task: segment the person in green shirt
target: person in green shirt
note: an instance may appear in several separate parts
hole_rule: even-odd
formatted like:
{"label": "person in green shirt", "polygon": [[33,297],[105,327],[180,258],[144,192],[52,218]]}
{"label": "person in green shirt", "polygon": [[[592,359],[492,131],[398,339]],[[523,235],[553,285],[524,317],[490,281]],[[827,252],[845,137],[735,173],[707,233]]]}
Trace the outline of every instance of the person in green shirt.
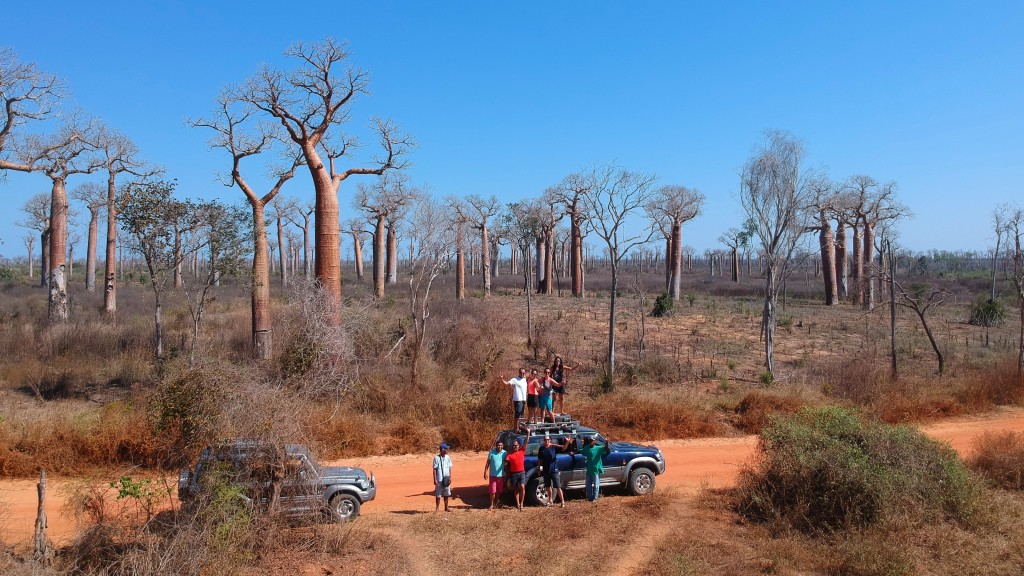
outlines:
{"label": "person in green shirt", "polygon": [[610,453],[609,442],[606,438],[603,445],[596,443],[596,436],[591,436],[586,439],[585,445],[581,452],[586,458],[586,479],[585,484],[587,497],[589,501],[594,502],[599,498],[600,477],[603,472],[603,457]]}

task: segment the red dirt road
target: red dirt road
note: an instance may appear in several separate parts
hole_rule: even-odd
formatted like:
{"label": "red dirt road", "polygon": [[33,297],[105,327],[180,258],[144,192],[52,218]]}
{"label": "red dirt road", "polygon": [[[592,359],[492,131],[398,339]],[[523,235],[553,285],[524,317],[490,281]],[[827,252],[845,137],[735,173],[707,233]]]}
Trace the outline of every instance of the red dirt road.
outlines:
{"label": "red dirt road", "polygon": [[[702,487],[724,487],[734,484],[739,467],[753,456],[756,445],[756,436],[684,440],[666,440],[657,442],[666,458],[667,471],[657,479],[660,487],[674,486],[686,493],[694,493]],[[362,514],[427,512],[434,509],[429,454],[382,456],[331,462],[338,464],[356,465],[375,473],[378,484],[378,498],[363,508]],[[986,432],[1024,431],[1024,408],[1002,408],[989,414],[959,418],[922,426],[922,430],[930,436],[947,442],[963,456],[968,456],[976,438]],[[31,480],[0,480],[0,541],[17,546],[30,545],[36,512],[36,482]],[[483,476],[484,454],[480,452],[453,453],[453,506],[459,510],[486,506],[487,498]],[[74,520],[61,515],[60,510],[65,498],[61,488],[69,483],[70,479],[50,478],[48,482],[47,510],[50,539],[60,543],[71,537],[75,530]]]}

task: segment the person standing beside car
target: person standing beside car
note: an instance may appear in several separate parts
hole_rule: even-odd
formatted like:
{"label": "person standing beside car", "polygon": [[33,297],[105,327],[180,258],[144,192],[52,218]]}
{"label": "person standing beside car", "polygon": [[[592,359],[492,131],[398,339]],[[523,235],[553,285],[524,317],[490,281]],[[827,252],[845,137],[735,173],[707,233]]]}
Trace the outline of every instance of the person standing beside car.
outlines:
{"label": "person standing beside car", "polygon": [[527,428],[525,438],[521,445],[518,437],[514,437],[511,441],[511,449],[506,456],[506,467],[509,477],[509,486],[514,492],[518,510],[523,510],[526,483],[525,476],[525,464],[526,446],[531,435],[529,428]]}
{"label": "person standing beside car", "polygon": [[560,474],[558,469],[557,456],[560,447],[563,450],[567,449],[569,445],[568,438],[561,446],[552,444],[550,436],[545,435],[542,442],[542,445],[538,453],[538,463],[543,480],[548,495],[547,506],[554,504],[554,498],[555,494],[559,495],[561,508],[565,506],[564,495],[561,483]]}
{"label": "person standing beside car", "polygon": [[504,449],[504,443],[499,439],[488,454],[484,469],[484,479],[489,481],[488,485],[490,498],[490,510],[494,509],[498,498],[504,489],[504,484],[505,468],[507,453]]}
{"label": "person standing beside car", "polygon": [[606,438],[603,446],[596,442],[596,436],[591,436],[587,438],[584,448],[580,451],[586,458],[586,478],[585,485],[587,497],[589,501],[594,502],[598,499],[600,488],[600,477],[603,472],[603,457],[610,453],[610,443]]}
{"label": "person standing beside car", "polygon": [[451,495],[451,479],[452,461],[448,453],[450,448],[445,442],[439,445],[439,454],[433,458],[433,473],[435,501],[435,513],[439,510],[441,500],[443,497],[445,513],[449,511],[449,498]]}

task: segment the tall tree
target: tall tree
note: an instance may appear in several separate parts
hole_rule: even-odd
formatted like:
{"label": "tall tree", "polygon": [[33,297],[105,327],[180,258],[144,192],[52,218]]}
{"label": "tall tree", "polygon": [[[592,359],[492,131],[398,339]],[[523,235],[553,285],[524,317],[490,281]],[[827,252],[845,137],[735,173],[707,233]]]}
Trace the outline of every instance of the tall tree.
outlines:
{"label": "tall tree", "polygon": [[524,201],[508,205],[506,216],[510,238],[514,246],[514,250],[518,250],[521,256],[524,279],[524,291],[526,295],[527,307],[526,321],[527,347],[534,349],[534,359],[538,356],[533,330],[532,303],[533,281],[532,252],[536,239],[540,234],[542,205],[537,201]]}
{"label": "tall tree", "polygon": [[461,202],[456,203],[454,207],[457,212],[456,219],[460,222],[464,222],[480,232],[479,238],[481,249],[481,276],[483,285],[484,297],[490,296],[491,286],[492,265],[490,252],[491,248],[489,237],[489,222],[499,213],[501,206],[495,196],[484,197],[476,194],[471,194]]}
{"label": "tall tree", "polygon": [[645,208],[649,214],[659,213],[664,217],[665,225],[669,232],[666,255],[668,284],[667,289],[673,300],[678,300],[680,296],[682,268],[682,225],[695,218],[700,214],[705,198],[699,191],[678,185],[667,185],[659,188]]}
{"label": "tall tree", "polygon": [[22,149],[18,146],[9,146],[15,137],[25,138],[18,128],[26,124],[41,122],[54,117],[57,105],[66,94],[66,87],[55,75],[40,71],[34,63],[21,62],[15,52],[10,47],[0,47],[0,176],[7,170],[30,172],[37,170],[36,163],[43,157]]}
{"label": "tall tree", "polygon": [[304,278],[309,279],[312,275],[312,258],[310,236],[310,227],[312,223],[312,216],[315,211],[315,204],[311,201],[300,203],[296,200],[290,198],[287,202],[289,209],[285,212],[287,221],[302,231],[302,267]]}
{"label": "tall tree", "polygon": [[209,119],[196,119],[188,121],[192,126],[211,129],[215,133],[208,143],[212,148],[225,150],[230,156],[230,171],[219,179],[225,186],[232,187],[237,186],[243,193],[251,209],[253,254],[251,288],[251,325],[253,356],[261,361],[271,358],[273,347],[273,325],[270,310],[270,257],[266,226],[266,206],[274,200],[286,182],[294,176],[297,169],[303,162],[303,157],[298,154],[287,155],[281,165],[270,167],[272,185],[268,191],[262,194],[257,192],[242,173],[242,161],[269,151],[278,138],[278,132],[271,125],[255,122],[253,107],[238,101],[229,92],[225,92],[217,99],[217,107]]}
{"label": "tall tree", "polygon": [[379,300],[384,297],[386,278],[387,225],[390,218],[397,214],[411,203],[419,192],[408,185],[408,178],[405,174],[390,172],[382,175],[370,185],[360,183],[353,201],[354,205],[365,212],[373,229],[372,256],[374,295]]}
{"label": "tall tree", "polygon": [[609,333],[606,380],[609,388],[614,385],[615,371],[615,323],[620,261],[633,249],[641,246],[650,240],[655,230],[651,227],[633,226],[630,221],[635,214],[650,202],[657,176],[628,171],[613,164],[594,169],[593,176],[594,187],[583,198],[590,227],[607,247],[611,272],[611,280],[609,322]]}
{"label": "tall tree", "polygon": [[[19,226],[35,231],[39,234],[40,242],[40,286],[46,287],[47,283],[49,248],[48,247],[50,222],[49,195],[42,193],[31,196],[21,207],[26,217],[18,222]],[[31,255],[30,258],[30,277],[32,277],[31,270]]]}
{"label": "tall tree", "polygon": [[48,318],[51,323],[66,322],[69,318],[66,267],[69,205],[66,187],[68,178],[73,175],[92,173],[100,167],[95,158],[88,155],[93,149],[89,143],[90,133],[96,126],[76,115],[69,118],[54,134],[40,138],[30,138],[26,149],[28,158],[34,158],[38,170],[42,172],[51,180],[49,250]]}
{"label": "tall tree", "polygon": [[838,290],[836,266],[836,244],[831,225],[831,219],[837,199],[835,185],[827,178],[822,176],[810,179],[809,183],[810,191],[813,196],[813,203],[810,209],[813,213],[816,220],[815,228],[818,232],[818,236],[825,295],[825,304],[831,306],[837,304]]}
{"label": "tall tree", "polygon": [[[848,179],[845,187],[850,206],[858,224],[855,228],[854,243],[855,260],[860,256],[860,262],[854,262],[855,269],[858,273],[857,300],[868,310],[874,309],[878,272],[874,257],[875,240],[877,227],[883,223],[901,218],[908,213],[907,208],[895,200],[895,182],[880,183],[870,176],[856,175]],[[859,250],[857,244],[859,231],[861,245]]]}
{"label": "tall tree", "polygon": [[1004,217],[1006,236],[1013,262],[1012,278],[1019,315],[1019,339],[1017,367],[1018,378],[1024,383],[1024,210],[1017,206],[1012,207],[1006,206],[1004,213]]}
{"label": "tall tree", "polygon": [[95,291],[99,221],[100,214],[107,205],[107,197],[102,186],[94,182],[87,182],[76,187],[72,192],[72,197],[84,204],[89,213],[89,219],[87,241],[86,275],[85,280],[86,290],[90,292]]}
{"label": "tall tree", "polygon": [[570,220],[569,245],[569,265],[571,284],[571,292],[574,297],[581,298],[585,296],[583,277],[583,239],[585,235],[584,226],[586,219],[583,209],[583,197],[593,188],[593,174],[581,171],[567,176],[557,185],[548,189],[546,193],[554,197]]}
{"label": "tall tree", "polygon": [[[126,202],[120,216],[123,229],[134,238],[136,248],[145,261],[149,275],[149,283],[154,295],[154,356],[158,359],[164,358],[164,344],[163,305],[169,276],[179,263],[182,255],[194,249],[193,242],[200,236],[192,234],[199,226],[198,211],[190,203],[174,199],[173,194],[176,184],[172,181],[148,183],[137,188]],[[176,235],[185,247],[176,246]],[[175,234],[175,228],[181,236]]]}
{"label": "tall tree", "polygon": [[811,196],[801,174],[801,166],[804,150],[802,144],[789,134],[781,131],[767,131],[763,140],[745,164],[741,173],[740,202],[747,216],[753,220],[765,263],[765,283],[762,331],[765,347],[766,369],[773,379],[776,375],[773,358],[778,294],[790,270],[789,265],[806,227],[806,216]]}
{"label": "tall tree", "polygon": [[415,199],[411,212],[410,241],[413,250],[407,267],[408,278],[410,314],[413,326],[413,335],[411,371],[411,379],[414,386],[419,387],[421,383],[421,363],[430,315],[431,290],[434,282],[451,260],[455,239],[455,232],[452,219],[440,204],[426,196],[422,195]]}
{"label": "tall tree", "polygon": [[351,105],[359,94],[368,94],[368,73],[354,68],[339,72],[338,67],[350,56],[344,44],[328,38],[321,42],[310,44],[298,43],[286,51],[286,55],[298,61],[298,65],[288,73],[266,66],[233,91],[236,98],[249,103],[278,121],[291,141],[298,147],[310,172],[315,192],[315,275],[328,301],[328,319],[334,326],[341,323],[341,285],[340,230],[338,194],[341,183],[352,175],[380,175],[388,170],[405,167],[401,158],[412,144],[412,139],[401,134],[392,122],[378,118],[373,120],[373,126],[378,136],[382,154],[372,160],[369,166],[338,170],[335,163],[358,146],[357,138],[341,134],[340,126],[349,120]]}
{"label": "tall tree", "polygon": [[366,233],[361,220],[354,218],[347,221],[347,229],[352,239],[353,249],[354,269],[358,280],[362,280],[363,276],[363,237]]}

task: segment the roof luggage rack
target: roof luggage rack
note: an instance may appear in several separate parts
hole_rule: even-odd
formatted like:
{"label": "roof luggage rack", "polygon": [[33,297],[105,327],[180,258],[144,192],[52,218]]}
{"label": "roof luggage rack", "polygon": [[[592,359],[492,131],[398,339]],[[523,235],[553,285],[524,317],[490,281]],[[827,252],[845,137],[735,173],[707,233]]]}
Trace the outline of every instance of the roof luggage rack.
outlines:
{"label": "roof luggage rack", "polygon": [[522,425],[533,434],[540,433],[549,433],[574,432],[580,426],[580,422],[571,418],[568,414],[560,414],[555,417],[555,422],[533,423],[527,423]]}

